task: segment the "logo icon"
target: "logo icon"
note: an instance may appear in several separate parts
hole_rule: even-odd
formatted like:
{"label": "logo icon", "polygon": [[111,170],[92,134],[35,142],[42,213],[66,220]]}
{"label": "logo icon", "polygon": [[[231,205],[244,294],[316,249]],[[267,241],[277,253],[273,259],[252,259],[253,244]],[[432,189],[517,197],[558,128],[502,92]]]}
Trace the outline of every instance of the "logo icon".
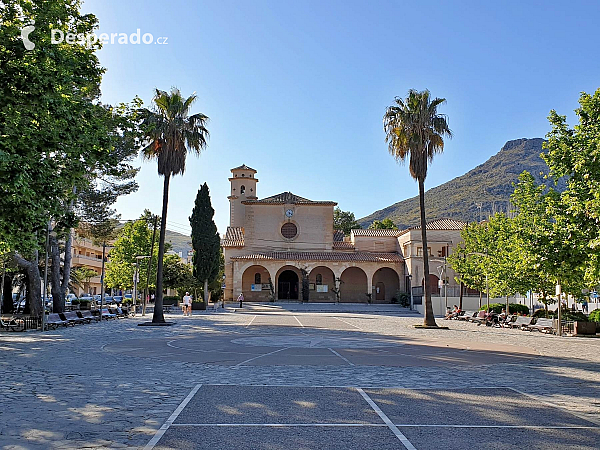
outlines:
{"label": "logo icon", "polygon": [[35,20],[32,20],[30,25],[25,26],[21,30],[21,38],[23,41],[26,50],[33,50],[35,47],[35,43],[31,42],[29,38],[29,34],[35,30]]}

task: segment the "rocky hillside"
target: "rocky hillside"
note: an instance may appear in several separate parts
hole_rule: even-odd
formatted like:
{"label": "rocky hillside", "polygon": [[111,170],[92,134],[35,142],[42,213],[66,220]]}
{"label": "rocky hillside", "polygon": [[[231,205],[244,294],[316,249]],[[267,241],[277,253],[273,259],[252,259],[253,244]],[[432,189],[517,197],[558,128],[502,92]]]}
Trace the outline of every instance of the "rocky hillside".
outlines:
{"label": "rocky hillside", "polygon": [[[485,218],[497,211],[510,211],[509,199],[519,174],[526,170],[536,177],[537,181],[542,181],[543,175],[548,172],[548,167],[539,155],[542,151],[543,138],[509,140],[497,154],[465,174],[439,186],[429,189],[425,195],[427,221],[445,217],[469,222],[479,220],[481,207],[481,218]],[[394,204],[359,220],[362,227],[367,227],[375,220],[391,219],[401,228],[419,224],[419,204],[418,196]],[[558,187],[564,189],[564,183]]]}

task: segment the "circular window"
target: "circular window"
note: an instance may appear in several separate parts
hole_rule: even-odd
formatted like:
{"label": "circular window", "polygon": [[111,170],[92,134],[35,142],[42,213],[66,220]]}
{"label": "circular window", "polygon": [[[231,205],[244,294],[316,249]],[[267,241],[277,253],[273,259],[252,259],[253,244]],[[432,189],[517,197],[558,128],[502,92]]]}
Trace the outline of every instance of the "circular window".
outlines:
{"label": "circular window", "polygon": [[295,224],[290,222],[288,222],[283,225],[281,229],[281,233],[283,237],[289,239],[294,238],[297,234],[297,228]]}

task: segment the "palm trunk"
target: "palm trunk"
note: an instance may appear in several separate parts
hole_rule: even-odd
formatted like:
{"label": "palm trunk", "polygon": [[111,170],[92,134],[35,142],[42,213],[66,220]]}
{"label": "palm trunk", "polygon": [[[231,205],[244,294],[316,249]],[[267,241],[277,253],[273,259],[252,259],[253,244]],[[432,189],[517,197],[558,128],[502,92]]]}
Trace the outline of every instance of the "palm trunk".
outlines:
{"label": "palm trunk", "polygon": [[153,229],[152,239],[151,244],[151,248],[149,254],[147,272],[146,289],[148,294],[148,298],[145,291],[144,295],[142,311],[142,316],[145,316],[146,309],[146,305],[149,299],[150,293],[149,283],[153,257],[153,251],[155,242],[157,223],[158,216],[154,216]]}
{"label": "palm trunk", "polygon": [[418,180],[421,223],[421,228],[423,251],[424,283],[423,290],[424,288],[425,306],[424,326],[437,327],[434,316],[431,298],[431,294],[429,284],[429,260],[427,240],[425,211],[424,194],[424,180],[420,177]]}
{"label": "palm trunk", "polygon": [[168,203],[169,188],[170,178],[170,174],[165,174],[164,176],[163,199],[161,225],[159,239],[159,246],[157,268],[157,275],[156,290],[155,303],[152,323],[164,323],[165,321],[163,311],[163,262],[165,246],[166,223]]}
{"label": "palm trunk", "polygon": [[208,290],[208,279],[207,279],[205,280],[204,281],[204,301],[205,307],[208,307],[208,297],[209,299]]}

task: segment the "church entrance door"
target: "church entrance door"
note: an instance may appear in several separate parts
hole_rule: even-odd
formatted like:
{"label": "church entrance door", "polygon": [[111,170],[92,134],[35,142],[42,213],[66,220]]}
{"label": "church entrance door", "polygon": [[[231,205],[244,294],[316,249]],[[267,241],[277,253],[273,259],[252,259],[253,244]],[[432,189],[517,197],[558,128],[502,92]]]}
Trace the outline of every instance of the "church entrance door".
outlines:
{"label": "church entrance door", "polygon": [[294,271],[290,270],[285,270],[279,275],[278,288],[278,299],[283,300],[289,300],[287,299],[298,300],[298,276]]}
{"label": "church entrance door", "polygon": [[385,284],[382,282],[377,282],[376,287],[376,300],[385,300]]}

